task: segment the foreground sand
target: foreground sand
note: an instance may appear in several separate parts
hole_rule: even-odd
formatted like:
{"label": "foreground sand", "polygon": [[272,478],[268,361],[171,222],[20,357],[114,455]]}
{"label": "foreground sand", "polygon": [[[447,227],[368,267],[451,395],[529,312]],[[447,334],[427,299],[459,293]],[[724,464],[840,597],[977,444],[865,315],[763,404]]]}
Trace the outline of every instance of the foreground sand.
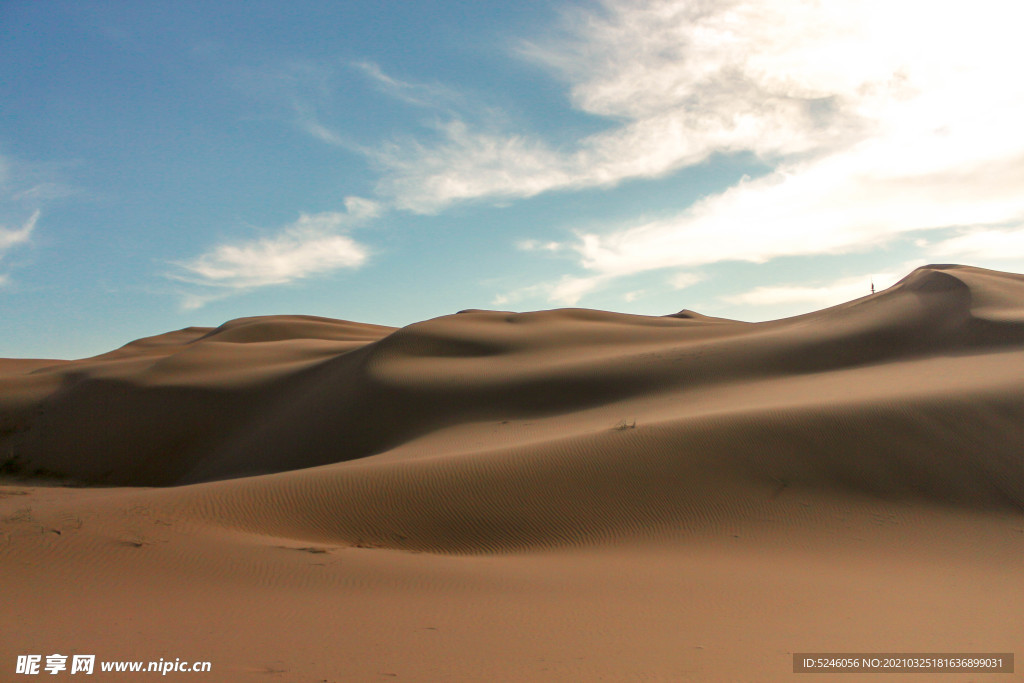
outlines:
{"label": "foreground sand", "polygon": [[[654,318],[578,310],[518,314],[472,311],[397,329],[302,317],[253,318],[141,340],[104,356],[80,361],[0,361],[0,603],[0,680],[12,679],[17,654],[86,653],[105,659],[209,659],[213,674],[170,674],[172,678],[219,681],[466,680],[792,680],[792,651],[1024,652],[1024,299],[1024,277],[970,268],[929,267],[880,294],[806,316],[756,325],[692,315]],[[945,675],[942,680],[1005,680],[1014,676]],[[869,680],[934,680],[934,676],[871,676]]]}

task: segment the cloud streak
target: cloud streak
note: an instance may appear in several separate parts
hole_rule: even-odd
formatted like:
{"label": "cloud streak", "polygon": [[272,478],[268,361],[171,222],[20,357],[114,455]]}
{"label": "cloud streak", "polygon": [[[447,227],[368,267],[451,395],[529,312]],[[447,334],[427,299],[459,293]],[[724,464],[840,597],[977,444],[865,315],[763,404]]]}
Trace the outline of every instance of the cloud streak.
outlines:
{"label": "cloud streak", "polygon": [[[0,262],[11,251],[31,243],[44,207],[53,203],[74,198],[86,198],[90,195],[80,188],[65,181],[64,176],[68,169],[78,166],[78,162],[56,161],[41,162],[18,159],[0,153],[0,220],[8,224],[0,224]],[[9,274],[0,274],[0,284],[10,283]],[[13,227],[9,224],[21,221],[20,226]],[[28,219],[22,219],[28,213]]]}
{"label": "cloud streak", "polygon": [[4,256],[7,251],[16,246],[28,243],[39,219],[41,212],[37,210],[18,228],[8,228],[4,226],[0,226],[0,259]]}
{"label": "cloud streak", "polygon": [[342,269],[354,269],[364,264],[369,257],[369,249],[343,232],[365,223],[381,214],[378,203],[363,198],[349,197],[346,201],[346,212],[326,212],[314,214],[301,214],[298,220],[272,234],[257,239],[219,245],[191,260],[175,263],[177,270],[167,275],[173,279],[200,287],[199,291],[189,291],[182,301],[186,309],[200,307],[206,303],[232,294],[272,285],[278,285]]}
{"label": "cloud streak", "polygon": [[433,109],[442,109],[452,113],[467,108],[468,104],[466,98],[456,91],[440,84],[434,83],[429,84],[406,81],[385,73],[376,63],[368,61],[353,62],[351,66],[368,78],[384,93],[407,104],[418,107]]}
{"label": "cloud streak", "polygon": [[722,297],[723,301],[731,304],[758,307],[764,307],[782,304],[804,304],[814,308],[833,306],[865,296],[870,293],[870,286],[873,282],[876,291],[880,291],[894,285],[905,273],[890,273],[869,274],[848,277],[828,282],[807,285],[791,284],[758,287],[742,293]]}
{"label": "cloud streak", "polygon": [[1019,225],[1014,228],[1001,229],[995,228],[970,230],[964,231],[953,237],[932,243],[924,243],[925,251],[933,256],[942,258],[953,257],[975,261],[995,261],[1024,259],[1024,225]]}
{"label": "cloud streak", "polygon": [[[1024,172],[1017,169],[1020,162],[1007,163],[1000,174],[966,172],[955,162],[935,167],[925,175],[901,167],[900,153],[893,154],[895,145],[880,145],[873,141],[865,146],[815,162],[783,167],[767,177],[743,183],[700,202],[680,214],[667,219],[626,226],[606,234],[580,233],[574,245],[584,269],[616,277],[666,267],[706,265],[726,261],[764,262],[785,256],[846,253],[874,249],[906,233],[964,225],[1001,224],[1024,217]],[[929,145],[928,135],[914,141],[905,139],[899,144],[910,158]]]}
{"label": "cloud streak", "polygon": [[[1024,50],[1017,34],[1022,11],[1002,0],[977,0],[967,12],[957,5],[873,0],[722,0],[601,0],[565,10],[562,24],[545,37],[520,43],[514,53],[565,84],[568,106],[605,126],[600,131],[556,144],[544,132],[518,128],[439,84],[415,84],[389,75],[370,62],[355,64],[380,90],[408,104],[431,109],[447,119],[433,124],[433,135],[396,139],[372,149],[360,148],[380,174],[375,192],[383,203],[413,213],[434,214],[467,200],[504,201],[558,191],[615,186],[629,179],[661,177],[719,154],[751,153],[774,170],[763,177],[745,180],[668,216],[576,230],[572,239],[520,243],[523,249],[575,256],[576,272],[500,296],[503,302],[541,293],[551,301],[570,305],[621,278],[657,269],[696,269],[724,262],[762,263],[783,257],[867,252],[916,233],[928,254],[965,256],[1021,253],[1024,214],[1024,83],[1017,74]],[[197,264],[209,281],[239,253],[222,251]],[[337,145],[344,142],[310,113],[302,122],[308,133]],[[246,256],[289,250],[275,243]],[[273,269],[249,275],[254,281],[273,279]],[[322,73],[315,71],[301,78],[322,86]],[[934,243],[930,231],[957,232]]]}
{"label": "cloud streak", "polygon": [[[34,231],[41,212],[39,210],[35,210],[30,217],[19,228],[10,228],[0,225],[0,263],[10,250],[22,245],[28,244]],[[0,286],[5,286],[9,281],[9,276],[5,273],[0,273]]]}
{"label": "cloud streak", "polygon": [[[386,173],[379,189],[401,208],[424,213],[437,212],[453,202],[479,198],[530,197],[547,191],[613,185],[629,178],[656,177],[702,161],[718,152],[751,151],[764,157],[819,153],[855,142],[874,125],[873,110],[912,91],[896,62],[901,55],[865,56],[863,46],[876,37],[870,12],[856,11],[854,35],[850,35],[850,17],[842,12],[816,10],[807,2],[750,2],[698,3],[663,0],[659,2],[603,2],[599,11],[576,9],[566,13],[563,29],[549,41],[524,43],[517,52],[567,83],[573,108],[608,121],[607,130],[580,139],[567,148],[553,148],[538,135],[472,128],[457,118],[443,128],[440,143],[383,147],[375,159]],[[847,10],[856,10],[858,3],[839,3]],[[836,70],[848,60],[860,66]]]}
{"label": "cloud streak", "polygon": [[[629,222],[602,231],[578,230],[574,239],[557,246],[575,252],[585,275],[566,276],[549,287],[549,300],[572,303],[619,277],[664,268],[691,268],[728,261],[762,263],[781,257],[869,251],[910,233],[959,228],[963,235],[930,246],[931,253],[979,255],[1022,251],[1021,233],[1005,226],[1024,224],[1024,85],[1016,73],[1024,52],[1014,30],[1019,11],[1006,4],[983,0],[969,12],[953,7],[867,1],[818,3],[799,0],[699,3],[665,0],[658,2],[604,2],[599,12],[574,10],[569,43],[525,47],[523,52],[566,79],[575,108],[620,122],[604,132],[584,139],[567,155],[522,140],[505,157],[489,155],[481,173],[473,172],[473,134],[459,130],[446,145],[409,155],[429,163],[418,168],[395,165],[398,189],[430,188],[434,204],[410,191],[413,209],[427,210],[469,196],[530,195],[554,189],[612,184],[628,178],[655,176],[705,159],[714,152],[749,151],[775,166],[774,173],[738,184],[660,220]],[[499,140],[486,149],[503,149]]]}

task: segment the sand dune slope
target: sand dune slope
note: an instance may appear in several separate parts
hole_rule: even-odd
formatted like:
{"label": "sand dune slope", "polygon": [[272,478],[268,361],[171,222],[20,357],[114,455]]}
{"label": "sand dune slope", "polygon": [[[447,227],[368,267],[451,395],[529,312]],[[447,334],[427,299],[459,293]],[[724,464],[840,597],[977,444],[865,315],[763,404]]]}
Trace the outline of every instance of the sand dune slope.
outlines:
{"label": "sand dune slope", "polygon": [[984,509],[1024,509],[1024,277],[971,268],[934,266],[917,270],[888,291],[798,318],[755,324],[689,317],[652,318],[573,309],[520,314],[476,310],[396,329],[290,316],[234,321],[214,330],[192,329],[136,342],[105,356],[0,375],[5,468],[96,484],[158,486],[245,477],[194,489],[216,519],[244,519],[244,525],[393,547],[458,551],[570,542],[699,517],[709,509],[747,509],[789,487],[838,490],[888,499],[911,498]]}
{"label": "sand dune slope", "polygon": [[217,662],[216,681],[253,680],[789,680],[792,651],[1021,651],[1019,561],[1024,555],[1024,276],[959,266],[929,266],[878,294],[803,316],[753,325],[685,312],[661,318],[573,309],[525,313],[466,311],[397,329],[303,316],[250,318],[143,339],[101,356],[74,361],[0,360],[0,596],[11,617],[0,629],[0,667],[19,653],[77,648],[119,658],[189,657]]}

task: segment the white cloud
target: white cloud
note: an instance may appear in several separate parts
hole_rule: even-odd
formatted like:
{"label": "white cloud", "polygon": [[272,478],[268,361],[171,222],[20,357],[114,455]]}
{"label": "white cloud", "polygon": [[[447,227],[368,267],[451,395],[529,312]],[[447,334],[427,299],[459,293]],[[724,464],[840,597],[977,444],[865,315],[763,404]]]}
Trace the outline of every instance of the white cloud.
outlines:
{"label": "white cloud", "polygon": [[492,299],[491,304],[495,306],[502,306],[517,303],[525,299],[530,299],[538,297],[546,297],[551,291],[553,285],[549,283],[540,283],[519,288],[503,293],[496,294]]}
{"label": "white cloud", "polygon": [[360,222],[379,217],[383,213],[383,208],[379,202],[370,199],[354,196],[345,197],[344,203],[347,214],[347,220],[351,221]]}
{"label": "white cloud", "polygon": [[608,279],[602,276],[586,277],[575,277],[567,275],[554,282],[543,282],[518,288],[495,296],[492,300],[492,305],[502,305],[518,302],[526,299],[545,298],[552,302],[565,306],[575,306],[582,297],[604,286]]}
{"label": "white cloud", "polygon": [[[599,231],[581,230],[562,247],[576,250],[586,276],[568,277],[551,289],[552,295],[582,295],[619,277],[659,268],[694,267],[726,261],[762,263],[778,257],[868,251],[912,231],[970,228],[964,235],[930,247],[930,253],[974,256],[1021,251],[1020,233],[1004,227],[1024,221],[1024,85],[1017,73],[1024,51],[1016,32],[1024,12],[1012,4],[982,0],[967,12],[957,5],[866,1],[832,2],[745,0],[718,3],[662,2],[604,2],[600,13],[579,12],[569,44],[526,48],[532,58],[557,70],[569,83],[573,102],[580,110],[613,118],[621,124],[584,140],[573,153],[558,155],[538,174],[523,173],[523,159],[476,177],[481,192],[529,194],[549,189],[615,182],[630,177],[655,175],[706,158],[711,152],[748,150],[777,165],[774,172],[756,180],[745,180],[668,218],[624,224]],[[424,172],[417,180],[435,187],[471,173],[453,146],[430,150],[433,155],[460,159],[450,174]],[[810,296],[808,291],[779,292],[775,296]]]}
{"label": "white cloud", "polygon": [[22,224],[20,228],[8,228],[4,226],[0,226],[0,258],[2,258],[7,251],[16,246],[29,242],[31,236],[35,228],[40,215],[40,211],[36,209],[26,222]]}
{"label": "white cloud", "polygon": [[1024,226],[1010,229],[990,229],[970,230],[954,237],[931,244],[924,244],[927,253],[939,257],[955,257],[967,260],[1012,260],[1024,258]]}
{"label": "white cloud", "polygon": [[545,251],[556,252],[563,249],[564,245],[556,241],[544,241],[531,239],[521,241],[516,244],[517,248],[523,251]]}
{"label": "white cloud", "polygon": [[871,284],[878,292],[893,285],[907,273],[875,273],[843,278],[829,282],[806,285],[793,284],[758,287],[743,293],[722,297],[723,301],[733,304],[761,307],[782,304],[806,304],[818,308],[836,305],[871,294]]}
{"label": "white cloud", "polygon": [[343,136],[320,122],[313,111],[306,107],[295,106],[297,123],[300,128],[313,137],[330,144],[342,147],[350,147],[351,143]]}
{"label": "white cloud", "polygon": [[1002,224],[1024,217],[1024,157],[1014,162],[993,161],[988,164],[975,163],[965,167],[951,162],[923,176],[905,168],[904,155],[911,160],[931,144],[930,136],[906,134],[900,141],[870,141],[843,153],[800,164],[786,165],[767,177],[744,182],[696,204],[674,217],[624,227],[605,234],[581,233],[571,246],[579,253],[582,266],[595,273],[618,276],[659,268],[697,266],[726,261],[765,262],[781,256],[846,253],[876,248],[904,233],[962,225]]}
{"label": "white cloud", "polygon": [[674,274],[669,280],[669,283],[673,288],[678,290],[685,289],[704,280],[704,276],[700,274],[691,272],[682,272]]}
{"label": "white cloud", "polygon": [[[4,258],[9,251],[19,246],[29,243],[33,232],[40,216],[40,210],[35,210],[29,218],[19,228],[9,228],[0,224],[0,261]],[[10,280],[8,275],[4,273],[0,273],[0,286],[4,286],[8,284]]]}
{"label": "white cloud", "polygon": [[[959,36],[971,31],[989,41],[990,7],[975,9],[973,24],[957,7],[895,8],[888,2],[863,0],[823,3],[796,0],[696,3],[679,0],[651,2],[602,2],[597,10],[580,8],[569,12],[562,32],[548,41],[524,44],[518,53],[567,82],[575,109],[608,119],[609,128],[565,148],[552,148],[537,134],[471,128],[457,118],[442,129],[442,141],[433,145],[409,144],[382,149],[375,158],[387,173],[380,188],[403,208],[423,212],[437,211],[452,202],[481,197],[526,197],[555,189],[611,185],[628,178],[657,176],[702,161],[715,152],[752,151],[765,157],[820,153],[844,147],[871,134],[896,104],[945,84],[952,71],[958,80],[993,53],[990,48],[979,56],[948,39],[947,30]],[[997,39],[1016,40],[1005,26]]]}
{"label": "white cloud", "polygon": [[[222,245],[190,262],[180,265],[205,283],[240,288],[245,288],[284,283],[313,274],[340,268],[360,265],[367,258],[364,249],[347,236],[318,234],[301,229],[290,229],[280,235],[240,245]],[[298,223],[304,223],[308,217],[304,216]]]}
{"label": "white cloud", "polygon": [[[1024,9],[1003,0],[978,0],[970,5],[895,0],[599,0],[567,10],[563,24],[546,38],[521,44],[515,53],[566,84],[569,105],[605,124],[604,130],[556,144],[542,132],[520,129],[441,85],[412,83],[387,74],[372,62],[355,65],[383,91],[407,103],[442,112],[433,136],[395,140],[366,153],[381,173],[376,190],[383,201],[410,212],[435,213],[457,202],[479,199],[502,201],[560,190],[613,186],[627,179],[659,177],[721,153],[751,152],[775,170],[756,180],[746,179],[671,216],[577,231],[575,240],[521,242],[520,249],[575,254],[581,272],[497,296],[502,304],[542,293],[554,302],[570,305],[621,277],[656,269],[693,269],[725,261],[761,263],[780,257],[869,251],[915,231],[962,229],[961,235],[923,247],[928,253],[974,256],[1021,251],[1020,233],[1005,227],[1024,223],[1024,81],[1018,76],[1024,48],[1018,36]],[[285,89],[314,104],[330,92],[331,68],[299,66],[284,72]],[[321,124],[313,106],[296,109],[303,129],[325,141],[345,145],[341,135]],[[213,253],[200,266],[215,274],[238,253]],[[772,296],[825,296],[818,287],[796,288]],[[688,287],[693,276],[682,274],[671,285]],[[254,281],[287,276],[258,272]],[[291,251],[274,242],[266,251]]]}
{"label": "white cloud", "polygon": [[377,90],[401,102],[418,107],[437,110],[450,117],[463,116],[470,112],[486,112],[493,116],[495,112],[484,107],[462,94],[441,84],[409,82],[387,74],[374,62],[360,61],[344,64],[336,60],[301,60],[293,59],[268,68],[236,71],[234,80],[237,86],[251,95],[267,100],[284,109],[285,114],[299,130],[323,142],[363,154],[374,155],[354,139],[345,134],[341,126],[331,124],[332,116],[343,110],[342,100],[337,97],[339,90],[348,89],[343,86],[349,70],[354,70],[367,79]]}
{"label": "white cloud", "polygon": [[465,108],[468,104],[464,97],[456,91],[437,83],[428,84],[411,82],[397,78],[386,73],[376,63],[365,61],[352,63],[352,66],[364,74],[382,91],[392,97],[411,105],[429,108],[439,108],[452,111],[456,108]]}
{"label": "white cloud", "polygon": [[[1024,9],[1003,0],[977,0],[969,6],[901,0],[600,0],[572,7],[549,36],[520,44],[514,53],[565,83],[569,106],[606,124],[604,130],[555,145],[543,132],[519,129],[470,98],[437,83],[416,83],[389,75],[373,62],[350,63],[389,96],[449,118],[435,125],[434,137],[398,139],[366,153],[381,173],[376,190],[384,202],[405,210],[431,214],[463,200],[525,198],[552,191],[614,185],[628,179],[656,177],[704,161],[715,153],[750,152],[774,166],[774,172],[756,180],[745,180],[670,217],[578,231],[573,241],[522,241],[520,249],[575,254],[582,272],[518,291],[544,291],[551,301],[570,305],[619,277],[660,268],[696,268],[724,261],[765,262],[779,257],[868,251],[914,231],[967,228],[963,235],[925,247],[929,253],[974,256],[1020,251],[1020,235],[1004,227],[1024,220],[1024,81],[1019,76],[1024,46],[1018,35]],[[312,254],[298,247],[312,241],[285,231],[281,236],[209,253],[190,265],[206,281],[257,282],[292,279],[291,272],[318,272],[358,251],[337,234]],[[317,104],[330,101],[340,64],[291,63],[274,74],[257,74],[251,87],[286,94],[303,129],[322,140],[344,146],[347,141],[317,118]],[[249,259],[271,263],[279,252],[291,255],[277,267],[249,272],[236,262]],[[680,275],[671,285],[685,286],[691,276]],[[522,295],[512,292],[498,297],[510,302]]]}
{"label": "white cloud", "polygon": [[[19,228],[9,228],[0,224],[0,260],[2,260],[10,250],[30,242],[31,237],[40,216],[40,210],[35,210],[29,218]],[[10,280],[6,273],[0,273],[0,286],[6,286]],[[0,175],[5,170],[0,157]]]}
{"label": "white cloud", "polygon": [[551,285],[548,291],[548,300],[567,306],[574,306],[586,295],[603,287],[607,282],[608,278],[604,276],[577,277],[567,275]]}
{"label": "white cloud", "polygon": [[[564,306],[575,306],[587,295],[607,287],[613,279],[610,275],[577,276],[565,275],[558,280],[530,285],[499,295],[492,302],[495,306],[524,299],[542,297],[553,303]],[[679,273],[670,280],[677,289],[682,289],[705,279],[702,275],[690,273]],[[627,303],[638,299],[647,290],[637,290],[622,294]]]}
{"label": "white cloud", "polygon": [[212,300],[219,299],[231,293],[264,286],[281,284],[344,268],[357,268],[368,259],[368,248],[341,232],[380,215],[380,206],[371,200],[351,196],[346,201],[347,212],[327,212],[315,214],[301,214],[298,220],[272,235],[235,244],[222,244],[189,261],[176,263],[179,270],[169,276],[180,281],[209,288],[200,291],[186,293],[183,302],[184,308],[197,308]]}
{"label": "white cloud", "polygon": [[519,197],[536,195],[558,185],[573,184],[573,174],[563,158],[535,138],[471,130],[467,124],[457,119],[438,127],[443,143],[432,146],[409,139],[387,144],[372,153],[372,160],[383,173],[376,190],[383,196],[389,197],[397,208],[420,213],[433,213],[455,202],[483,197]]}
{"label": "white cloud", "polygon": [[[65,170],[78,164],[71,162],[45,162],[25,161],[0,153],[0,220],[8,224],[0,224],[0,261],[12,250],[30,243],[42,212],[40,208],[50,203],[85,193],[62,180]],[[10,278],[8,274],[0,273],[0,285],[10,284]]]}

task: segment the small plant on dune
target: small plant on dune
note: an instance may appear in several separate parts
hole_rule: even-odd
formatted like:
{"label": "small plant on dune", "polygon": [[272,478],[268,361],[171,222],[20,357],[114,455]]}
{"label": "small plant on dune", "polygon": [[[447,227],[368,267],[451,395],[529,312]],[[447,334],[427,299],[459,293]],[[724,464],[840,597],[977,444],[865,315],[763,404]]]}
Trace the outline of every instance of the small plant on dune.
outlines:
{"label": "small plant on dune", "polygon": [[636,420],[628,421],[625,419],[619,421],[613,429],[617,431],[623,431],[636,428]]}

